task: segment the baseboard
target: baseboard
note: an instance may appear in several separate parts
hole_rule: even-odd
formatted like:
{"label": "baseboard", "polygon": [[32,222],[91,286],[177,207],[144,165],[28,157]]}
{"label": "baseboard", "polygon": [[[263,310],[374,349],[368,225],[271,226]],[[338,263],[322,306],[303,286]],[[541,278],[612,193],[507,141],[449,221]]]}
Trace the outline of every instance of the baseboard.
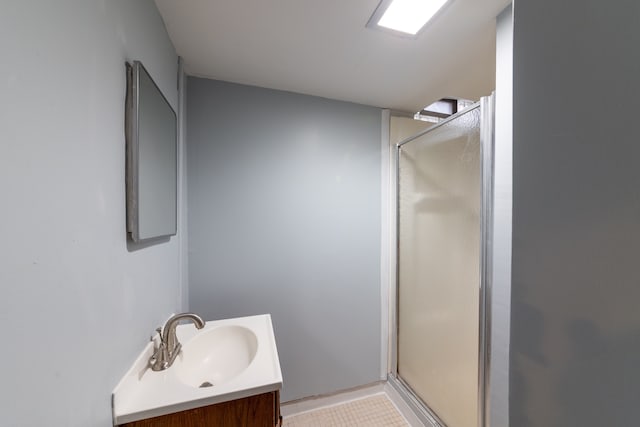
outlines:
{"label": "baseboard", "polygon": [[344,390],[334,393],[325,395],[315,396],[298,400],[286,402],[281,405],[281,413],[283,417],[286,417],[341,404],[375,395],[384,393],[384,390],[386,382],[381,381],[355,388]]}

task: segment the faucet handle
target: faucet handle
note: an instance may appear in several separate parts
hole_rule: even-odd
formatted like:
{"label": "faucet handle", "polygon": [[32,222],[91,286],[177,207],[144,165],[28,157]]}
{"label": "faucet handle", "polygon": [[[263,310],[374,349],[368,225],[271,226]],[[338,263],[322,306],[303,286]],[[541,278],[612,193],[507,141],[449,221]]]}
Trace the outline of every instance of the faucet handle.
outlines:
{"label": "faucet handle", "polygon": [[156,346],[160,343],[158,342],[162,342],[162,329],[161,327],[157,327],[155,330],[156,333],[157,331],[157,337],[155,334],[151,334],[150,337],[150,341],[153,342]]}
{"label": "faucet handle", "polygon": [[152,370],[156,371],[166,369],[167,365],[167,348],[163,339],[162,334],[162,327],[157,327],[156,331],[159,335],[152,335],[151,340],[153,343],[153,353],[148,362],[152,369]]}

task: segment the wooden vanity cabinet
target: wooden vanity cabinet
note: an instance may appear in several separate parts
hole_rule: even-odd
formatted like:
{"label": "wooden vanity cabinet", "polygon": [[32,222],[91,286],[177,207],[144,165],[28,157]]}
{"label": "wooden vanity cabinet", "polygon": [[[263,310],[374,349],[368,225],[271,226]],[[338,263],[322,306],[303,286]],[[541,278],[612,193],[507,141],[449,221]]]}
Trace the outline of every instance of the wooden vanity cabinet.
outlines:
{"label": "wooden vanity cabinet", "polygon": [[279,391],[275,391],[193,409],[123,424],[120,427],[268,427],[281,426]]}

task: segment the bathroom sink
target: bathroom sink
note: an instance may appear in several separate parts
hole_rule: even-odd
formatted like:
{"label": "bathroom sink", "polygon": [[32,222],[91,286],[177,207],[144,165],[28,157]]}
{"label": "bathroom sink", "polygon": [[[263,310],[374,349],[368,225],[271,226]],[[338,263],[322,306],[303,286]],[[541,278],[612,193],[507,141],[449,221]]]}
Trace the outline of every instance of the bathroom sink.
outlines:
{"label": "bathroom sink", "polygon": [[153,371],[148,361],[154,353],[154,343],[149,343],[117,386],[112,395],[112,405],[114,425],[122,424],[247,397],[281,389],[282,378],[271,317],[266,314],[262,315],[212,321],[206,322],[202,329],[196,329],[193,324],[177,325],[176,336],[182,347],[172,366],[162,371]]}
{"label": "bathroom sink", "polygon": [[189,386],[202,388],[220,385],[234,378],[246,370],[254,359],[257,351],[258,342],[255,333],[245,327],[233,325],[220,327],[198,334],[182,346],[182,351],[173,368],[178,379]]}

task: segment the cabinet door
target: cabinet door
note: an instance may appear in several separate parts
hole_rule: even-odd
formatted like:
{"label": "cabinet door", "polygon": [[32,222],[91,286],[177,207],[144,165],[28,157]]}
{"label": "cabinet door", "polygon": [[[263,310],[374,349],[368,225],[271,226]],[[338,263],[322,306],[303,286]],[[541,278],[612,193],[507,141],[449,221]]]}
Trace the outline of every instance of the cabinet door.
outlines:
{"label": "cabinet door", "polygon": [[278,392],[270,392],[259,395],[175,413],[124,424],[120,427],[244,427],[271,427],[279,425],[279,411]]}

